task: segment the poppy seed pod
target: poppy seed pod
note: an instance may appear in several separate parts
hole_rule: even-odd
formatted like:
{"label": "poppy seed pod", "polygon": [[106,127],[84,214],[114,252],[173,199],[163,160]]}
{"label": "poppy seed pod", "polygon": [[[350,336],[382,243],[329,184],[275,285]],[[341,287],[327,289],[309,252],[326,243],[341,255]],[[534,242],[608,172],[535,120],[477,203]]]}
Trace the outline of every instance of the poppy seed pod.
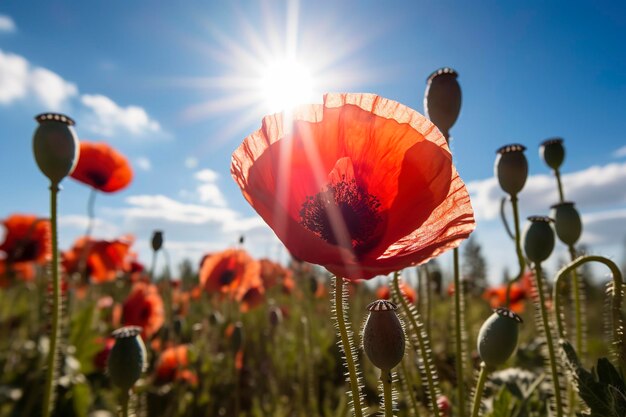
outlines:
{"label": "poppy seed pod", "polygon": [[540,146],[539,152],[541,157],[545,162],[548,166],[554,170],[558,170],[564,160],[565,154],[565,150],[563,146],[563,139],[559,138],[550,138],[552,139],[545,140]]}
{"label": "poppy seed pod", "polygon": [[163,232],[159,230],[155,230],[152,237],[151,244],[153,251],[157,251],[161,249],[163,244]]}
{"label": "poppy seed pod", "polygon": [[523,322],[520,316],[510,310],[503,308],[494,309],[494,313],[485,321],[480,329],[477,341],[477,346],[478,352],[483,362],[490,368],[495,368],[507,361],[515,350],[517,346],[519,331],[519,324]]}
{"label": "poppy seed pod", "polygon": [[523,152],[527,149],[522,144],[509,144],[498,149],[495,164],[495,174],[498,179],[500,185],[503,190],[512,196],[516,196],[524,187],[528,174],[528,162]]}
{"label": "poppy seed pod", "polygon": [[404,355],[405,343],[405,337],[403,327],[396,313],[397,307],[395,304],[386,300],[378,300],[371,303],[367,306],[368,311],[370,312],[365,324],[363,334],[363,347],[365,352],[372,363],[379,368],[383,370],[390,370],[400,363]]}
{"label": "poppy seed pod", "polygon": [[578,240],[582,231],[582,224],[580,216],[573,202],[563,202],[552,206],[552,210],[551,217],[554,219],[555,223],[556,234],[562,242],[569,246],[574,245]]}
{"label": "poppy seed pod", "polygon": [[554,231],[550,225],[551,218],[543,216],[532,216],[527,219],[531,222],[527,224],[523,234],[524,250],[528,259],[535,263],[540,263],[548,258],[554,249],[555,243]]}
{"label": "poppy seed pod", "polygon": [[458,74],[456,71],[450,68],[440,68],[429,76],[427,80],[427,85],[424,98],[424,107],[426,115],[440,130],[448,141],[449,135],[449,131],[456,121],[460,112],[462,96],[460,86],[457,80]]}
{"label": "poppy seed pod", "polygon": [[112,335],[115,339],[115,343],[109,355],[107,367],[109,376],[113,384],[127,392],[137,381],[147,366],[147,358],[146,349],[140,335],[143,328],[136,326],[126,326],[113,332]]}
{"label": "poppy seed pod", "polygon": [[33,135],[33,151],[38,167],[50,180],[52,184],[57,184],[65,177],[72,172],[77,163],[79,154],[79,144],[78,139],[72,127],[75,123],[72,119],[62,114],[47,113],[36,116],[35,119],[39,124]]}

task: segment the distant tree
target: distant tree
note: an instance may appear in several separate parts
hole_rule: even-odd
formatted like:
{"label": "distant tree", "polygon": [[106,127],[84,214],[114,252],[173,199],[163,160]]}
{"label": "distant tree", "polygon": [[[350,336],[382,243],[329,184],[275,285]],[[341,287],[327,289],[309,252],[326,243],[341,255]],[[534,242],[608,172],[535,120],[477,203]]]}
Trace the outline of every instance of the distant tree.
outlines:
{"label": "distant tree", "polygon": [[503,269],[502,273],[501,284],[503,285],[508,284],[509,280],[510,282],[511,277],[509,268],[505,266]]}
{"label": "distant tree", "polygon": [[463,253],[463,258],[461,268],[462,276],[469,286],[471,291],[478,293],[482,293],[488,284],[486,279],[487,273],[487,265],[486,260],[482,253],[482,248],[476,239],[474,234],[466,241]]}
{"label": "distant tree", "polygon": [[192,262],[188,259],[184,259],[178,266],[179,270],[180,278],[184,288],[190,288],[194,287],[197,283],[198,278],[197,277],[197,272],[194,270]]}

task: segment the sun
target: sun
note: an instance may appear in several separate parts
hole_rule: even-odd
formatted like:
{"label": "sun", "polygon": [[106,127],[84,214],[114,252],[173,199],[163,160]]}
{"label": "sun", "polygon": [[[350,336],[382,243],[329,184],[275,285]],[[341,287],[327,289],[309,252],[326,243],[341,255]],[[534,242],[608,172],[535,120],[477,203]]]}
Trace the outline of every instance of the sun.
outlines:
{"label": "sun", "polygon": [[314,81],[311,71],[303,64],[295,60],[289,59],[281,59],[268,64],[259,79],[259,88],[260,94],[269,112],[279,112],[288,110],[300,104],[309,103],[312,101],[314,94]]}

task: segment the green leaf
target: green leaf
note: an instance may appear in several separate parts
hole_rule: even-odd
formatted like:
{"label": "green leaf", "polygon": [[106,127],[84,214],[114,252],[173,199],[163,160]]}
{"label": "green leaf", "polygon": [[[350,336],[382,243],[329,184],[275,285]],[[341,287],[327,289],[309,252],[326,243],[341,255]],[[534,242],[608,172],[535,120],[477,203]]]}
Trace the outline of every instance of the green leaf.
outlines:
{"label": "green leaf", "polygon": [[73,407],[77,417],[86,417],[88,416],[90,404],[92,403],[92,395],[91,390],[88,384],[81,383],[73,385],[72,390]]}
{"label": "green leaf", "polygon": [[626,393],[626,388],[623,380],[620,374],[610,361],[606,358],[600,358],[597,363],[596,372],[598,376],[599,381],[605,383],[614,387],[622,393]]}

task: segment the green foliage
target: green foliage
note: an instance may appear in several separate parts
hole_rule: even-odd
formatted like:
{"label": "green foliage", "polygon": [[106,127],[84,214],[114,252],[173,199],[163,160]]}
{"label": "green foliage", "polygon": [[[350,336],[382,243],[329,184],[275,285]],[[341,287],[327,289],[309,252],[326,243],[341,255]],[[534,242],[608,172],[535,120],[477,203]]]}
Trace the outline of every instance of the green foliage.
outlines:
{"label": "green foliage", "polygon": [[571,373],[578,393],[589,409],[578,415],[593,417],[623,417],[626,413],[626,386],[623,375],[613,365],[607,358],[599,358],[596,367],[589,371],[583,368],[574,349],[568,341],[562,341],[561,346],[564,359]]}

